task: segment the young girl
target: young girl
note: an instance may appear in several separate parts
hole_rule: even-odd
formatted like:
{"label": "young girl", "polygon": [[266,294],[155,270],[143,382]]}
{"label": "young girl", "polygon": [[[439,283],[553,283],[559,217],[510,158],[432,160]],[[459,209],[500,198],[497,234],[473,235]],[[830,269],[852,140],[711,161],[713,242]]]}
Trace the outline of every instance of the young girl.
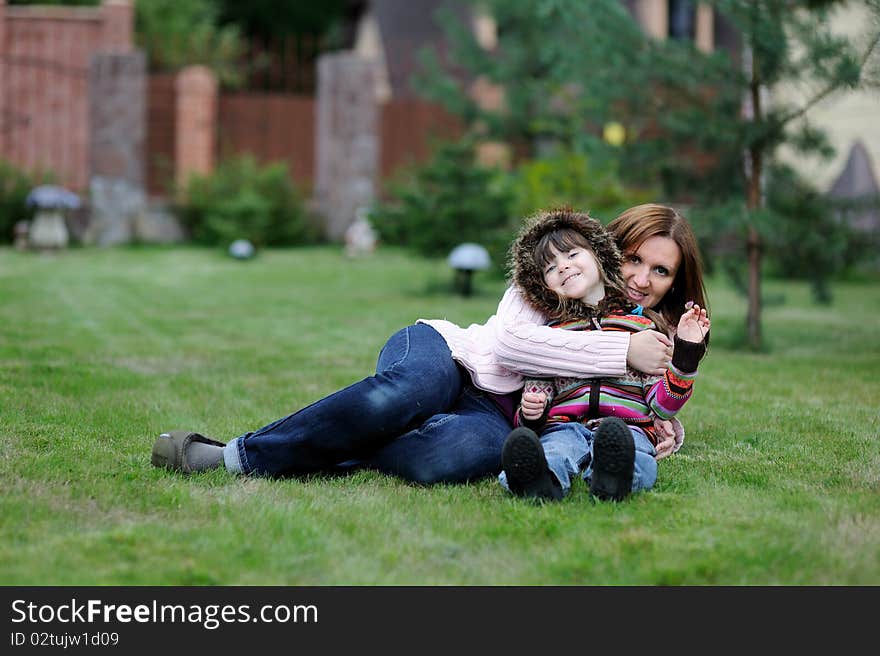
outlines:
{"label": "young girl", "polygon": [[[522,401],[516,416],[518,427],[511,432],[503,446],[501,484],[517,495],[559,500],[570,490],[570,477],[582,470],[593,495],[600,499],[621,500],[633,491],[652,488],[657,475],[655,418],[670,420],[690,396],[697,366],[706,349],[705,338],[710,326],[705,309],[695,304],[682,314],[675,331],[673,359],[662,377],[650,377],[629,370],[625,376],[586,380],[569,377],[526,381]],[[527,301],[553,319],[550,325],[558,329],[620,331],[635,333],[659,327],[669,333],[663,316],[634,307],[626,292],[620,272],[620,254],[608,232],[587,215],[566,210],[557,210],[537,216],[522,232],[512,247],[513,277]]]}

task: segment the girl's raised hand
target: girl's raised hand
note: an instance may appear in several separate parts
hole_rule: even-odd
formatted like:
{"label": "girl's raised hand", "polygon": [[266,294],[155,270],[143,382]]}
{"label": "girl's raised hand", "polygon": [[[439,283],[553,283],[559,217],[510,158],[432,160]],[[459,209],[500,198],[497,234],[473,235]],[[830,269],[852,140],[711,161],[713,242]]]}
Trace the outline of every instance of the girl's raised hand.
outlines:
{"label": "girl's raised hand", "polygon": [[679,338],[691,342],[701,342],[710,328],[710,321],[704,308],[694,304],[681,316],[676,333]]}

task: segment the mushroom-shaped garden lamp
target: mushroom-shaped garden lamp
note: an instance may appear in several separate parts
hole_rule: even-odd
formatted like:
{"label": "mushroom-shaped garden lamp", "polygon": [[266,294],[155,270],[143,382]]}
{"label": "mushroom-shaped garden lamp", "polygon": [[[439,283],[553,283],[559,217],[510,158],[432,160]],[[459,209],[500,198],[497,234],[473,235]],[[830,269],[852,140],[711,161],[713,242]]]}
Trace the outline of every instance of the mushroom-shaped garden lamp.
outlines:
{"label": "mushroom-shaped garden lamp", "polygon": [[454,248],[447,260],[450,267],[456,271],[455,285],[458,291],[464,296],[470,296],[472,289],[472,276],[474,271],[488,269],[490,265],[490,258],[488,252],[484,247],[474,243],[463,243]]}
{"label": "mushroom-shaped garden lamp", "polygon": [[80,208],[81,204],[79,197],[74,193],[62,187],[55,185],[41,185],[32,189],[26,197],[26,204],[31,207],[36,207],[37,211],[29,232],[29,241],[32,246],[39,249],[53,249],[66,247],[68,242],[68,231],[62,214],[64,210]]}
{"label": "mushroom-shaped garden lamp", "polygon": [[240,260],[247,260],[252,258],[255,254],[255,247],[248,239],[237,239],[231,243],[228,249],[229,255],[235,259]]}

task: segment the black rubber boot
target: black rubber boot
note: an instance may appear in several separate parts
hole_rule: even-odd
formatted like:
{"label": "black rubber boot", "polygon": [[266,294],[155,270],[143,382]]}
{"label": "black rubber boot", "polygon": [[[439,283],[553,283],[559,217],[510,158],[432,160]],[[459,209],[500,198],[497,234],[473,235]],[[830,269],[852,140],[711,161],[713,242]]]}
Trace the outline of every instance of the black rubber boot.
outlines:
{"label": "black rubber boot", "polygon": [[620,501],[631,494],[634,465],[635,450],[634,441],[629,427],[619,418],[609,417],[602,421],[595,433],[592,457],[592,472],[590,484],[590,493],[600,500]]}
{"label": "black rubber boot", "polygon": [[510,432],[502,449],[502,468],[505,472],[510,491],[519,496],[550,500],[561,500],[563,496],[561,485],[549,469],[542,445],[536,433],[529,428],[519,427]]}

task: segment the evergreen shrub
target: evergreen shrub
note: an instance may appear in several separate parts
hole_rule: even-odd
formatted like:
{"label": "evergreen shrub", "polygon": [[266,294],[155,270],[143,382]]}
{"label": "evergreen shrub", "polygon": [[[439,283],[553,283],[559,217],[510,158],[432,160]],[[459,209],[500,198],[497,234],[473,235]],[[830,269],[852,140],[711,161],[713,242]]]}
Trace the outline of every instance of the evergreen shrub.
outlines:
{"label": "evergreen shrub", "polygon": [[510,217],[514,198],[502,171],[479,165],[476,161],[474,144],[465,140],[460,142],[439,144],[431,160],[414,170],[409,180],[390,184],[390,201],[375,205],[370,214],[370,220],[384,243],[403,246],[427,257],[444,257],[457,245],[464,242],[474,242],[487,247],[495,270],[503,269],[508,245],[516,228],[516,222]]}
{"label": "evergreen shrub", "polygon": [[551,155],[523,163],[512,176],[511,181],[516,198],[516,213],[520,216],[528,216],[544,209],[566,206],[578,211],[585,211],[606,223],[628,208],[639,204],[658,201],[659,192],[649,189],[638,189],[625,185],[618,174],[614,162],[610,160],[601,164],[579,153],[561,151]]}
{"label": "evergreen shrub", "polygon": [[224,159],[212,174],[192,176],[186,184],[183,205],[179,212],[181,220],[196,243],[225,246],[237,239],[247,239],[257,246],[289,246],[315,242],[318,238],[318,229],[306,210],[301,196],[291,179],[286,165],[279,163],[260,166],[252,156],[246,155]]}

